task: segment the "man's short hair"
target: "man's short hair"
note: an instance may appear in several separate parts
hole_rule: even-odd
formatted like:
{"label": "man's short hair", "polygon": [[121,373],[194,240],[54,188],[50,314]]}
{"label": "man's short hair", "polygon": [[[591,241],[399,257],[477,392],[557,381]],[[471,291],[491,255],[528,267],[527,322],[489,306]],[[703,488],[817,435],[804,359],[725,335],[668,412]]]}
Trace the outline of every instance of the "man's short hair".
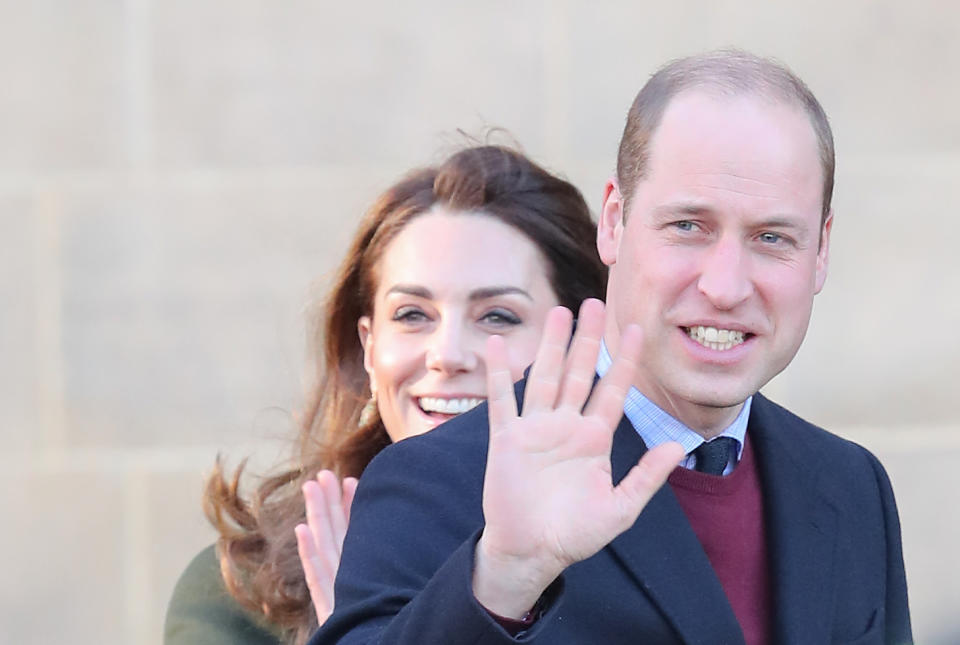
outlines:
{"label": "man's short hair", "polygon": [[630,109],[618,152],[617,175],[625,211],[636,187],[648,169],[651,140],[670,101],[678,94],[689,89],[700,89],[726,96],[755,95],[801,107],[807,113],[817,138],[824,178],[821,226],[830,212],[834,180],[835,158],[832,132],[825,112],[806,84],[781,63],[740,50],[726,49],[692,56],[671,61],[656,72],[638,93]]}

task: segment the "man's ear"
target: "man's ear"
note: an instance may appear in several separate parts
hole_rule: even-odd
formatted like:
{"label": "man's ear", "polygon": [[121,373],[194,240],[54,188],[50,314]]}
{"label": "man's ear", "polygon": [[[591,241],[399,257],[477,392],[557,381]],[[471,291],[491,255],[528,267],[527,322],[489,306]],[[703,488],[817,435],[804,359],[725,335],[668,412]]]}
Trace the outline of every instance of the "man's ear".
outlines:
{"label": "man's ear", "polygon": [[820,240],[816,263],[815,289],[815,293],[820,293],[825,283],[828,270],[829,257],[830,237],[832,230],[834,215],[832,208],[824,222],[820,235]]}
{"label": "man's ear", "polygon": [[597,228],[597,246],[600,257],[604,264],[611,266],[615,264],[618,258],[620,242],[624,224],[623,199],[616,178],[611,176],[607,181],[604,187],[602,206]]}
{"label": "man's ear", "polygon": [[372,394],[376,395],[376,385],[373,368],[373,345],[372,322],[370,316],[361,316],[358,320],[357,326],[359,339],[364,352],[363,362],[364,368],[368,375],[370,389]]}

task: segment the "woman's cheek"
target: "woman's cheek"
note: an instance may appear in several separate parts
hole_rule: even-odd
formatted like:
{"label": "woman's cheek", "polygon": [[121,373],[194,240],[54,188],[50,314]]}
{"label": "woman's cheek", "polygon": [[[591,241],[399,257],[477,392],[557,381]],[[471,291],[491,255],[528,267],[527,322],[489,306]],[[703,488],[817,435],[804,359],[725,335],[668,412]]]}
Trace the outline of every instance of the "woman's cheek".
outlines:
{"label": "woman's cheek", "polygon": [[416,339],[399,336],[391,336],[375,344],[374,368],[375,376],[380,387],[390,387],[395,389],[420,368],[425,362],[422,349]]}

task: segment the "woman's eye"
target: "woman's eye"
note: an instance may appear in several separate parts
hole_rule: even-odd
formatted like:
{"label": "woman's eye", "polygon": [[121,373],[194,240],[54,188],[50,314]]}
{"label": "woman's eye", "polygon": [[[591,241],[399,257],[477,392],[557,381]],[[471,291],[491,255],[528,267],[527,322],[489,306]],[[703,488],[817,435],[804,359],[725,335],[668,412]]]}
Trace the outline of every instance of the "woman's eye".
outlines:
{"label": "woman's eye", "polygon": [[394,321],[412,324],[428,321],[427,315],[420,309],[416,307],[401,307],[395,311],[391,319]]}
{"label": "woman's eye", "polygon": [[516,325],[521,324],[522,320],[511,312],[505,310],[497,309],[485,313],[481,318],[482,321],[491,325],[500,326]]}

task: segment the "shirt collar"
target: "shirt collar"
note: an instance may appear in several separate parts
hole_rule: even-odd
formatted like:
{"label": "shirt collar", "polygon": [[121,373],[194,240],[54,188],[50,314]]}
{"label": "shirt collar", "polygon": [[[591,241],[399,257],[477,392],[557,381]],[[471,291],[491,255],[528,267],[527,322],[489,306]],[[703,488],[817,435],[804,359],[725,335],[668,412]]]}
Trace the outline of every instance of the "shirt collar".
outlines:
{"label": "shirt collar", "polygon": [[[664,411],[646,397],[632,385],[628,391],[624,405],[624,413],[649,449],[669,441],[675,441],[681,444],[688,455],[688,461],[694,458],[689,454],[704,442],[703,437]],[[731,425],[718,435],[734,438],[737,442],[737,461],[741,458],[752,400],[752,395],[744,403],[740,412]],[[612,364],[612,359],[602,339],[598,356],[596,370],[601,377],[607,372]]]}

